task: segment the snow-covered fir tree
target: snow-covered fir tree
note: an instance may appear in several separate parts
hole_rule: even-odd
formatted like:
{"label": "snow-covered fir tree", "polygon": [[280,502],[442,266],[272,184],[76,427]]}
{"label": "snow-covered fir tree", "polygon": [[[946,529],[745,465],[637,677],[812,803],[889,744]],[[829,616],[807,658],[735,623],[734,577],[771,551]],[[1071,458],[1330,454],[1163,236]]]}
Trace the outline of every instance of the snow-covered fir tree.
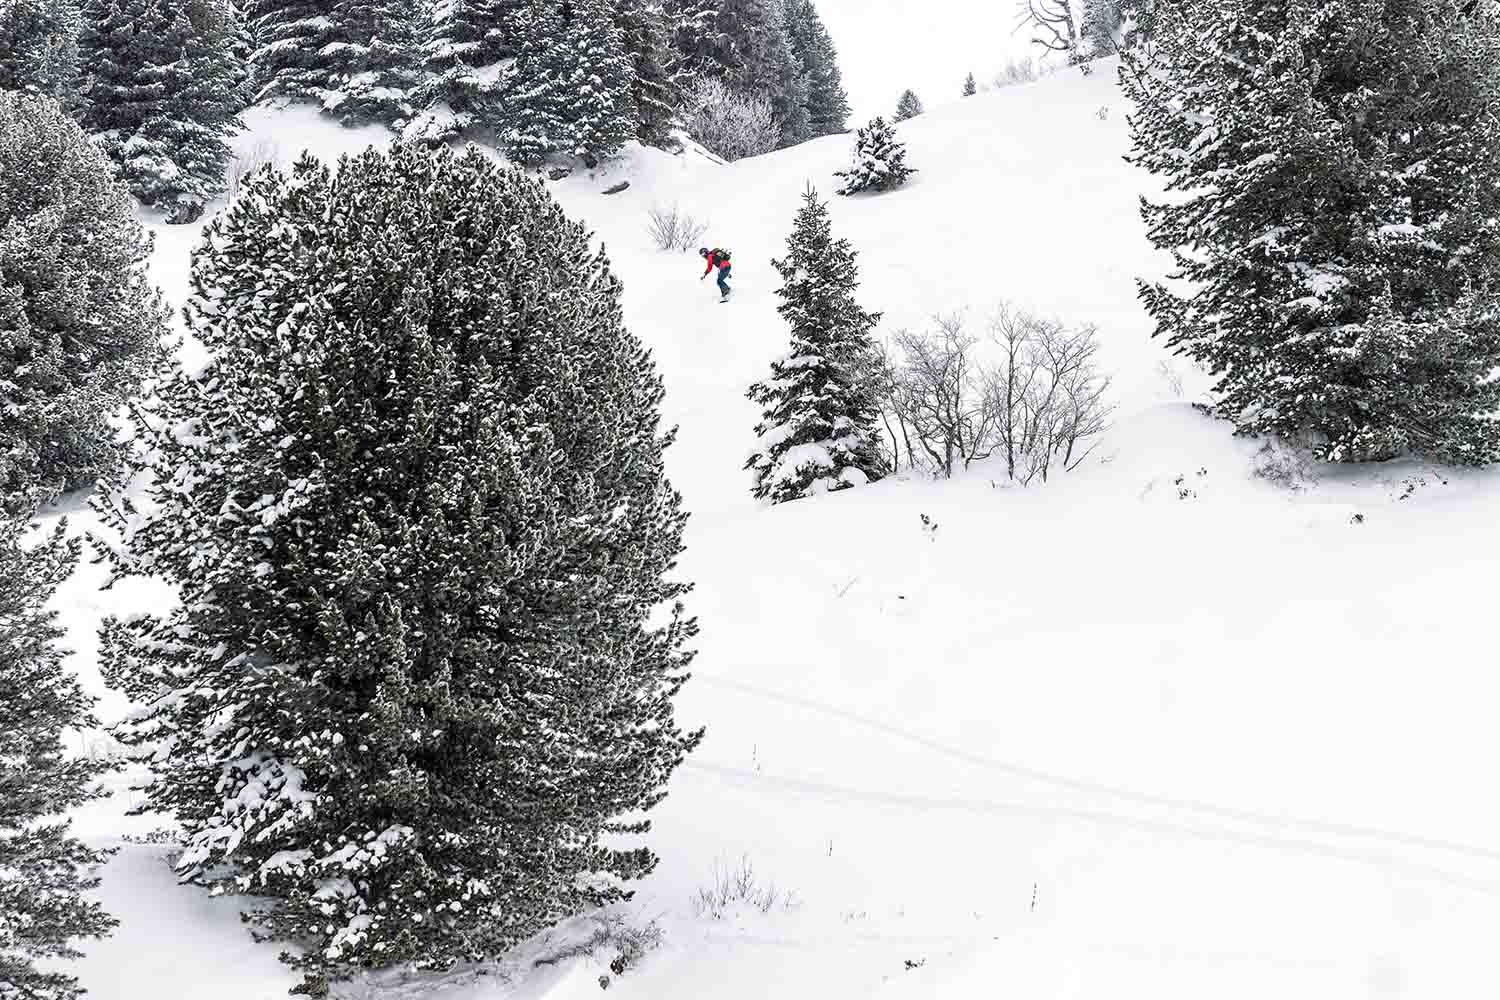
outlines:
{"label": "snow-covered fir tree", "polygon": [[669,140],[674,121],[682,102],[682,94],[669,68],[672,56],[665,15],[660,3],[655,0],[621,0],[616,5],[616,22],[622,34],[622,43],[631,63],[633,83],[631,87],[630,102],[635,114],[637,137],[643,144],[661,146]]}
{"label": "snow-covered fir tree", "polygon": [[806,71],[808,86],[807,108],[809,128],[813,137],[845,132],[850,111],[847,95],[844,90],[835,47],[811,0],[784,0],[786,31],[794,52]]}
{"label": "snow-covered fir tree", "polygon": [[1159,5],[1152,49],[1133,51],[1121,80],[1135,105],[1133,161],[1161,175],[1174,198],[1142,208],[1151,240],[1174,255],[1180,283],[1143,285],[1141,294],[1161,337],[1215,373],[1221,410],[1243,431],[1308,440],[1319,456],[1333,460],[1375,459],[1410,453],[1455,463],[1487,463],[1500,455],[1500,380],[1500,320],[1493,307],[1500,275],[1500,125],[1493,108],[1500,85],[1500,22],[1493,8],[1452,0],[1375,4],[1346,0],[1310,5],[1244,0],[1216,0],[1198,5]]}
{"label": "snow-covered fir tree", "polygon": [[858,130],[855,147],[849,168],[835,173],[843,182],[836,192],[841,195],[850,195],[869,190],[880,192],[901,186],[916,170],[905,165],[906,148],[897,136],[894,127],[880,116]]}
{"label": "snow-covered fir tree", "polygon": [[787,355],[772,364],[771,378],[750,387],[747,396],[763,408],[763,418],[755,428],[759,443],[745,465],[755,473],[754,496],[777,503],[879,480],[886,472],[875,429],[878,418],[876,349],[871,334],[881,315],[862,310],[856,300],[858,277],[855,251],[846,239],[833,239],[827,207],[809,187],[787,243],[787,257],[771,262],[783,280],[778,311],[791,327],[791,346]]}
{"label": "snow-covered fir tree", "polygon": [[482,156],[400,145],[327,166],[306,156],[289,172],[256,173],[242,198],[210,224],[193,264],[187,324],[212,359],[200,373],[177,367],[133,419],[148,502],[137,509],[118,483],[96,503],[123,541],[110,551],[113,573],[163,579],[182,599],[160,615],[106,624],[101,646],[104,674],[144,709],[116,735],[156,752],[144,802],[177,817],[186,839],[180,874],[219,891],[262,898],[247,917],[257,933],[308,946],[289,960],[314,976],[400,962],[430,968],[495,954],[572,912],[621,899],[657,859],[638,839],[668,777],[700,738],[673,721],[694,627],[679,603],[688,586],[673,575],[686,515],[663,470],[662,383],[643,344],[622,325],[621,284],[583,226],[569,220],[538,182]]}
{"label": "snow-covered fir tree", "polygon": [[227,138],[237,129],[241,95],[232,53],[235,28],[232,9],[226,4],[189,0],[90,0],[79,41],[80,55],[90,70],[84,92],[83,126],[118,166],[121,178],[144,204],[162,207],[174,223],[197,219],[207,201],[220,192],[230,155]]}
{"label": "snow-covered fir tree", "polygon": [[79,29],[80,15],[75,0],[0,0],[0,89],[26,92],[51,97],[71,108],[76,101],[79,66],[76,40]]}
{"label": "snow-covered fir tree", "polygon": [[723,80],[737,90],[751,91],[776,100],[774,90],[779,76],[774,54],[778,24],[772,5],[775,0],[667,0],[667,12],[672,25],[675,54],[673,69],[688,83],[698,76],[709,76]]}
{"label": "snow-covered fir tree", "polygon": [[243,0],[244,19],[253,41],[251,64],[255,102],[274,97],[323,103],[326,96],[337,92],[342,82],[341,64],[331,55],[344,40],[330,0]]}
{"label": "snow-covered fir tree", "polygon": [[420,102],[424,108],[442,103],[454,114],[453,135],[494,117],[497,77],[491,69],[502,61],[515,56],[515,20],[525,0],[437,0],[433,3],[423,43],[423,55],[428,79],[422,90]]}
{"label": "snow-covered fir tree", "polygon": [[380,123],[398,127],[413,115],[413,99],[423,82],[422,32],[424,28],[423,5],[409,0],[337,0],[332,11],[343,40],[330,50],[339,74],[334,94],[324,96],[324,106],[346,124]]}
{"label": "snow-covered fir tree", "polygon": [[808,105],[811,92],[811,81],[808,68],[796,53],[791,43],[787,24],[789,15],[784,0],[772,0],[771,8],[774,23],[770,38],[770,57],[775,69],[775,80],[772,92],[772,106],[781,134],[779,145],[783,148],[804,142],[814,137]]}
{"label": "snow-covered fir tree", "polygon": [[105,936],[116,923],[87,893],[98,884],[92,870],[104,861],[107,853],[92,849],[71,835],[64,813],[99,796],[96,779],[112,765],[65,753],[62,732],[93,727],[92,699],[85,695],[72,671],[64,669],[56,613],[46,607],[78,561],[80,540],[67,538],[62,523],[40,540],[23,539],[27,526],[25,516],[0,514],[0,690],[6,694],[0,700],[0,996],[22,1000],[70,1000],[85,993],[60,963],[78,957],[77,940]]}
{"label": "snow-covered fir tree", "polygon": [[898,102],[894,121],[899,122],[911,119],[922,114],[924,110],[923,106],[919,98],[913,90],[907,89],[901,95]]}
{"label": "snow-covered fir tree", "polygon": [[966,77],[963,85],[962,96],[967,97],[977,95],[977,83],[973,73],[971,71]]}
{"label": "snow-covered fir tree", "polygon": [[51,99],[0,91],[0,212],[0,493],[9,494],[31,482],[61,490],[89,485],[118,458],[109,418],[161,362],[161,340],[166,334],[166,312],[144,272],[151,241],[133,216],[128,192],[113,179],[111,166],[71,118]]}
{"label": "snow-covered fir tree", "polygon": [[509,155],[519,163],[534,163],[553,153],[579,156],[590,162],[613,154],[635,135],[634,110],[630,99],[633,73],[620,28],[615,24],[609,0],[534,0],[518,20],[519,50],[503,84],[503,140]]}

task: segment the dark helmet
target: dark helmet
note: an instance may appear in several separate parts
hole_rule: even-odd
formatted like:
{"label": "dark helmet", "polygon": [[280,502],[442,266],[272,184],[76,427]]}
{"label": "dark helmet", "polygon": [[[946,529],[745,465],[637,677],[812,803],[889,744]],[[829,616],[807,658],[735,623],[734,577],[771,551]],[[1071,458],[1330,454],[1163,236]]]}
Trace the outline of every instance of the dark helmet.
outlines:
{"label": "dark helmet", "polygon": [[699,251],[700,256],[708,256],[710,252],[708,248],[702,246]]}

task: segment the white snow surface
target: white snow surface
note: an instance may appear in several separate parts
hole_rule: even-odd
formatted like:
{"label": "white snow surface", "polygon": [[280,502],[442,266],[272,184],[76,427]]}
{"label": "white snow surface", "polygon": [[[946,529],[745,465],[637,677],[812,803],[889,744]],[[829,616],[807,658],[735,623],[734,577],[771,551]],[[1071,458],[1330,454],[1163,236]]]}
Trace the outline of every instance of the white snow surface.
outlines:
{"label": "white snow surface", "polygon": [[[694,678],[679,702],[683,724],[708,726],[707,740],[675,776],[650,838],[662,865],[614,918],[662,929],[662,943],[610,984],[610,995],[654,1000],[1082,998],[1379,1000],[1500,996],[1492,939],[1500,920],[1500,811],[1493,792],[1495,676],[1492,658],[1497,478],[1397,464],[1317,470],[1318,481],[1292,493],[1252,477],[1257,448],[1190,408],[1204,380],[1152,340],[1133,283],[1164,268],[1144,239],[1135,201],[1153,182],[1124,163],[1124,110],[1108,68],[971,98],[899,126],[917,173],[907,187],[875,198],[831,199],[835,231],[861,250],[862,305],[885,313],[882,335],[964,306],[977,322],[999,299],[1099,326],[1120,409],[1114,431],[1085,468],[1030,491],[997,487],[999,469],[982,464],[950,483],[897,479],[767,509],[751,499],[742,465],[758,415],[742,394],[787,347],[768,258],[780,255],[806,181],[831,194],[853,137],[836,137],[730,166],[633,147],[622,160],[552,185],[565,207],[597,230],[624,282],[628,323],[652,348],[667,383],[666,419],[682,426],[669,468],[692,513],[682,565],[702,627]],[[235,918],[238,902],[177,885],[160,846],[129,843],[105,869],[101,897],[123,926],[76,965],[94,1000],[270,1000],[297,980]],[[495,965],[437,976],[391,973],[339,986],[338,997],[571,999],[597,996],[614,950],[548,961],[595,926],[586,917],[545,935]],[[99,592],[100,569],[86,565],[59,597],[78,671],[110,719],[129,707],[101,687],[93,656],[100,615],[153,608],[166,596],[151,585]],[[704,241],[735,248],[735,299],[723,306],[696,256],[656,252],[646,234],[646,208],[671,201],[713,223]],[[296,108],[249,113],[242,149],[270,140],[288,161],[305,145],[322,157],[358,150],[380,133],[340,129]],[[793,903],[699,915],[691,901],[718,869],[746,860]],[[167,824],[162,818],[122,818],[133,797],[124,791],[79,813],[78,829],[98,844]],[[180,305],[197,227],[158,227],[153,274]]]}

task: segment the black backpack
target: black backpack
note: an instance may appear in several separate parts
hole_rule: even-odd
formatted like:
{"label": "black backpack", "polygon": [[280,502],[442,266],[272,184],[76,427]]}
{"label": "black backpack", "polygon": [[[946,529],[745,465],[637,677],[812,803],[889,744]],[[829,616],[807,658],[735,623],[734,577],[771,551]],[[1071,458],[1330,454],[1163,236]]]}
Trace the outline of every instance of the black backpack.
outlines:
{"label": "black backpack", "polygon": [[730,251],[724,249],[716,248],[711,251],[712,256],[725,263],[731,263],[731,255]]}

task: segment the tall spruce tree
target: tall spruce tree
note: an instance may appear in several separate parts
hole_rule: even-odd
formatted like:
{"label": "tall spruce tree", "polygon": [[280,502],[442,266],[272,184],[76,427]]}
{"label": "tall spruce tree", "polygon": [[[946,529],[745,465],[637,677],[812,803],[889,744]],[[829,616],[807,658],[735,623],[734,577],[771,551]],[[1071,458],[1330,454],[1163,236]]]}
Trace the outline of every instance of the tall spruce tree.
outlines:
{"label": "tall spruce tree", "polygon": [[902,186],[916,170],[905,164],[906,149],[897,136],[894,128],[880,116],[858,130],[850,167],[834,174],[844,181],[836,192],[841,195],[850,195],[869,190],[880,192]]}
{"label": "tall spruce tree", "polygon": [[763,408],[763,420],[754,428],[760,441],[744,467],[755,472],[754,496],[777,504],[827,491],[837,491],[880,479],[887,472],[877,442],[876,348],[870,335],[881,315],[863,311],[854,298],[859,284],[855,251],[846,239],[834,240],[826,206],[809,187],[787,243],[787,257],[771,262],[782,278],[778,311],[792,328],[789,354],[772,364],[771,378],[750,387],[747,396]]}
{"label": "tall spruce tree", "polygon": [[75,0],[0,0],[0,89],[26,92],[54,98],[70,108],[76,104],[79,69],[77,47],[80,16]]}
{"label": "tall spruce tree", "polygon": [[850,109],[847,95],[844,90],[835,47],[811,0],[785,0],[787,34],[793,50],[806,72],[808,89],[807,100],[808,126],[813,137],[846,132]]}
{"label": "tall spruce tree", "polygon": [[922,114],[924,110],[922,103],[919,98],[913,90],[907,89],[901,95],[898,102],[894,121],[899,122],[911,119]]}
{"label": "tall spruce tree", "polygon": [[737,90],[754,92],[774,100],[779,75],[775,52],[778,24],[771,0],[668,0],[667,11],[673,27],[673,44],[677,54],[672,68],[687,83],[704,75],[722,80]]}
{"label": "tall spruce tree", "polygon": [[423,69],[422,32],[424,28],[423,5],[412,0],[336,0],[333,16],[337,20],[343,41],[334,50],[337,71],[335,92],[324,97],[324,105],[347,124],[376,123],[398,126],[410,118],[417,92],[424,82]]}
{"label": "tall spruce tree", "polygon": [[791,44],[788,23],[789,13],[783,0],[772,0],[773,25],[770,40],[770,57],[775,68],[775,80],[772,92],[772,107],[781,133],[780,146],[784,148],[804,142],[814,137],[808,106],[811,92],[811,79],[808,69]]}
{"label": "tall spruce tree", "polygon": [[414,103],[421,109],[433,109],[443,104],[451,115],[427,138],[449,140],[477,125],[494,125],[498,119],[498,76],[489,70],[516,53],[516,20],[525,0],[436,0],[431,6],[422,43],[425,79],[414,94]]}
{"label": "tall spruce tree", "polygon": [[111,165],[55,101],[11,92],[0,92],[0,237],[0,495],[8,495],[38,483],[54,490],[87,486],[119,458],[110,418],[161,362],[167,314],[145,273],[151,240],[135,220],[127,191],[113,179]]}
{"label": "tall spruce tree", "polygon": [[332,56],[346,42],[329,0],[244,0],[244,17],[253,42],[251,65],[255,102],[274,97],[323,104],[326,95],[336,92],[342,81],[341,63]]}
{"label": "tall spruce tree", "polygon": [[637,132],[631,90],[634,77],[622,32],[614,20],[609,0],[534,0],[518,20],[519,51],[503,85],[503,140],[509,155],[519,163],[534,163],[553,153],[579,156],[590,162],[617,152]]}
{"label": "tall spruce tree", "polygon": [[1154,49],[1131,53],[1121,81],[1138,109],[1132,117],[1135,162],[1163,176],[1174,199],[1142,206],[1149,237],[1172,254],[1187,288],[1150,283],[1140,290],[1161,337],[1214,372],[1222,409],[1241,431],[1307,439],[1328,460],[1363,460],[1413,453],[1451,462],[1482,464],[1500,455],[1500,384],[1490,376],[1500,361],[1500,324],[1491,305],[1500,280],[1500,123],[1500,22],[1493,8],[1451,0],[1339,0],[1335,2],[1218,0],[1198,5],[1162,4],[1155,8]]}
{"label": "tall spruce tree", "polygon": [[233,59],[235,24],[229,6],[192,0],[95,0],[86,12],[79,52],[91,70],[84,94],[83,125],[118,166],[122,179],[143,203],[164,208],[171,222],[189,222],[200,216],[207,201],[222,191],[225,169],[231,157],[227,139],[238,127],[241,94]]}
{"label": "tall spruce tree", "polygon": [[669,68],[672,55],[665,16],[660,4],[652,0],[622,0],[616,4],[616,22],[621,32],[625,51],[630,60],[633,81],[629,98],[635,114],[637,136],[644,145],[662,146],[668,142],[677,113],[682,103],[682,94]]}
{"label": "tall spruce tree", "polygon": [[619,899],[657,860],[638,840],[669,776],[700,738],[677,727],[672,706],[691,656],[683,648],[695,629],[679,603],[688,586],[672,577],[686,515],[663,470],[662,384],[643,345],[623,327],[620,283],[582,225],[569,221],[539,183],[482,156],[402,146],[325,166],[307,156],[290,171],[255,174],[246,195],[212,222],[194,259],[187,323],[213,359],[201,373],[177,367],[133,421],[150,503],[138,511],[118,485],[96,504],[124,541],[111,551],[114,574],[162,578],[182,599],[163,614],[104,627],[102,670],[144,710],[117,734],[129,744],[157,746],[145,803],[175,815],[187,839],[180,874],[219,891],[264,898],[246,916],[258,933],[308,945],[292,962],[312,975],[392,962],[434,967],[495,954],[578,909]]}
{"label": "tall spruce tree", "polygon": [[77,563],[80,541],[67,539],[63,524],[38,541],[23,541],[27,520],[13,514],[0,516],[0,690],[6,693],[0,700],[0,996],[40,1000],[70,1000],[84,994],[75,979],[59,969],[59,961],[77,958],[76,939],[104,937],[117,922],[86,896],[99,881],[91,872],[109,853],[92,849],[71,835],[64,813],[99,796],[96,780],[110,765],[64,754],[62,733],[96,725],[90,713],[92,702],[63,664],[63,654],[57,644],[63,634],[47,605]]}

